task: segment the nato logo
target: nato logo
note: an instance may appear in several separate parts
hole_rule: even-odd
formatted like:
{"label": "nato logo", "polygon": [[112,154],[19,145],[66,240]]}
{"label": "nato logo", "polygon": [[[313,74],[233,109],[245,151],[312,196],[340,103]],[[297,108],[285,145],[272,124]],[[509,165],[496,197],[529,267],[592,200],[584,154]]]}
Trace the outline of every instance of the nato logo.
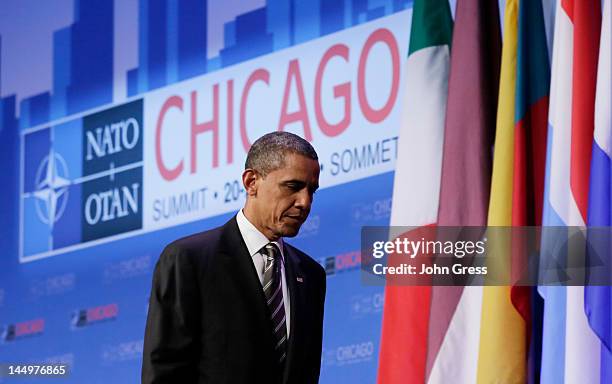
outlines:
{"label": "nato logo", "polygon": [[121,233],[142,228],[142,112],[143,106],[142,99],[92,114],[64,123],[22,132],[21,248],[20,261],[26,261],[59,253],[66,248]]}
{"label": "nato logo", "polygon": [[66,162],[60,154],[56,153],[51,150],[38,167],[36,177],[36,189],[34,193],[36,204],[36,212],[38,217],[42,222],[52,225],[62,216],[65,210],[68,196],[69,176]]}

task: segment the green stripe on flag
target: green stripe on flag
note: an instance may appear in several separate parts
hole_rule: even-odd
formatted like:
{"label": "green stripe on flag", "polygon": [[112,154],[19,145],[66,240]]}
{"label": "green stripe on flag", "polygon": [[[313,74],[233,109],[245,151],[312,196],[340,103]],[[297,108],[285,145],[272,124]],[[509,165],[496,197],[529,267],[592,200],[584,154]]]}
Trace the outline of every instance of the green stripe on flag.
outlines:
{"label": "green stripe on flag", "polygon": [[447,0],[414,0],[411,32],[408,56],[420,49],[432,46],[445,45],[451,45],[453,23],[449,4]]}

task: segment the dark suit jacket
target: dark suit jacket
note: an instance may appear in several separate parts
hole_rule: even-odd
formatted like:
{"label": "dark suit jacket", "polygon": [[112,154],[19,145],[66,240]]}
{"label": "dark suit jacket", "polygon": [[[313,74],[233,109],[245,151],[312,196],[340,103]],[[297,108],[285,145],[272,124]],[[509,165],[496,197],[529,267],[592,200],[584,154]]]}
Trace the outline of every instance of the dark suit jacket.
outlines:
{"label": "dark suit jacket", "polygon": [[193,383],[225,383],[229,384],[252,383],[317,383],[319,377],[321,358],[323,312],[326,284],[326,276],[322,267],[304,253],[285,243],[285,261],[286,279],[290,295],[290,333],[288,343],[288,352],[284,374],[273,368],[275,359],[272,331],[264,294],[250,255],[240,233],[235,217],[221,227],[175,241],[165,248],[156,266],[154,274],[144,341],[142,376],[142,383],[188,384]]}

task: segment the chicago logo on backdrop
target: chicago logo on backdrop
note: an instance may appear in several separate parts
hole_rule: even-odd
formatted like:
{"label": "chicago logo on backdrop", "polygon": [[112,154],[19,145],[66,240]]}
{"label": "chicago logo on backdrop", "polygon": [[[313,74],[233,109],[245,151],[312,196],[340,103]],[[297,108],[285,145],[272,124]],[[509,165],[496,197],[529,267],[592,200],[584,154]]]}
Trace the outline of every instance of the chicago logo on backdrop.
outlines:
{"label": "chicago logo on backdrop", "polygon": [[102,362],[109,363],[121,362],[131,360],[136,360],[142,358],[143,348],[143,339],[138,340],[127,341],[111,345],[104,345],[102,349]]}
{"label": "chicago logo on backdrop", "polygon": [[327,275],[335,275],[335,274],[349,271],[359,269],[361,265],[361,252],[357,250],[343,253],[332,256],[325,257],[318,260],[319,264],[325,269]]}
{"label": "chicago logo on backdrop", "polygon": [[322,355],[322,364],[328,366],[340,366],[371,361],[373,358],[376,349],[373,340],[368,340],[366,341],[339,346],[335,348],[328,348],[323,350]]}
{"label": "chicago logo on backdrop", "polygon": [[74,364],[75,358],[74,353],[70,352],[62,354],[49,356],[48,356],[39,360],[40,361],[45,364],[63,364],[71,366],[75,365]]}
{"label": "chicago logo on backdrop", "polygon": [[296,238],[301,239],[317,235],[319,231],[321,223],[320,216],[318,215],[310,215],[306,221],[303,224]]}
{"label": "chicago logo on backdrop", "polygon": [[54,275],[33,280],[30,285],[30,293],[33,298],[37,299],[41,297],[60,294],[64,294],[74,289],[76,282],[76,277],[75,273],[64,273],[66,274]]}
{"label": "chicago logo on backdrop", "polygon": [[372,294],[360,294],[352,296],[350,299],[351,317],[354,318],[360,318],[368,315],[375,314],[382,312],[383,307],[384,303],[384,292],[377,292]]}
{"label": "chicago logo on backdrop", "polygon": [[104,269],[103,278],[104,283],[108,284],[112,284],[114,281],[124,279],[142,276],[149,276],[152,271],[153,263],[153,258],[149,255],[144,255],[107,264]]}
{"label": "chicago logo on backdrop", "polygon": [[45,321],[42,317],[37,319],[29,320],[7,325],[0,325],[0,343],[4,343],[13,341],[27,337],[39,335],[44,332],[45,325]]}
{"label": "chicago logo on backdrop", "polygon": [[119,307],[117,303],[110,303],[112,304],[102,305],[89,308],[74,310],[71,317],[71,325],[74,329],[83,327],[97,323],[116,319],[119,313]]}
{"label": "chicago logo on backdrop", "polygon": [[21,235],[20,261],[27,261],[42,256],[56,253],[67,247],[142,228],[143,101],[138,100],[59,124],[22,132]]}
{"label": "chicago logo on backdrop", "polygon": [[391,212],[392,197],[383,199],[379,199],[372,202],[366,202],[353,204],[351,208],[351,222],[353,226],[362,226],[366,223],[370,224],[374,221],[385,219],[389,219]]}

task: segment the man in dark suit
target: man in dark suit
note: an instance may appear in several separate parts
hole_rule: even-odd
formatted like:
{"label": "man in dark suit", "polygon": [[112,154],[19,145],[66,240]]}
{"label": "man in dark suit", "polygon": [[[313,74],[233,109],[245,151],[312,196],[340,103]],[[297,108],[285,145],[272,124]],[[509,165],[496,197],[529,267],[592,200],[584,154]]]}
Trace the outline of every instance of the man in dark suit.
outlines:
{"label": "man in dark suit", "polygon": [[249,151],[242,179],[247,196],[244,208],[223,226],[175,241],[166,247],[160,257],[154,273],[143,350],[142,382],[178,384],[197,383],[318,383],[321,359],[323,312],[326,283],[324,269],[304,253],[284,242],[283,237],[294,237],[309,214],[314,193],[318,187],[319,167],[317,154],[307,141],[291,133],[275,132],[263,136],[254,143]]}

